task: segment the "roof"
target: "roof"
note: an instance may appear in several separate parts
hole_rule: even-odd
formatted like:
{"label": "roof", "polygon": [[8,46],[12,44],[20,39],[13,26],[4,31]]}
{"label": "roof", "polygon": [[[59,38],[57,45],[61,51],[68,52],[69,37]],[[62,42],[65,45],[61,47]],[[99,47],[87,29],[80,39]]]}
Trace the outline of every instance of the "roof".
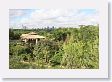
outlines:
{"label": "roof", "polygon": [[33,32],[31,32],[27,34],[22,34],[20,37],[23,39],[33,39],[42,38],[46,38],[43,36],[37,35],[37,33]]}
{"label": "roof", "polygon": [[22,38],[23,37],[27,36],[29,34],[22,34],[20,37]]}

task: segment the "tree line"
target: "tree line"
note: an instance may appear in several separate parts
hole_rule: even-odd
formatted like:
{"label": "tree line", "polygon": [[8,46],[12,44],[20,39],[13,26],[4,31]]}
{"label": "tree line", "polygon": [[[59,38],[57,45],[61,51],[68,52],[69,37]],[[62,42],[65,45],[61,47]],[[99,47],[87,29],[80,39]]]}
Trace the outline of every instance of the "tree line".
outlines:
{"label": "tree line", "polygon": [[[84,26],[83,25],[79,27],[81,28],[75,28],[71,27],[67,28],[51,28],[39,29],[41,28],[35,29],[9,29],[9,68],[12,69],[95,69],[99,68],[99,28],[98,24],[97,26],[90,25]],[[20,34],[32,32],[31,31],[35,32],[39,35],[45,36],[46,38],[39,41],[38,41],[37,45],[31,43],[27,43],[21,42],[20,38]]]}

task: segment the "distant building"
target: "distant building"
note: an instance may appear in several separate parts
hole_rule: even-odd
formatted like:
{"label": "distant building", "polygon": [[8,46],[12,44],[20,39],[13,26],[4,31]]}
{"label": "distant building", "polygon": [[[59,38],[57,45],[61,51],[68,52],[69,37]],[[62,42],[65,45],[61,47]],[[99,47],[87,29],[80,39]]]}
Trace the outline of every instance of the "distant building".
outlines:
{"label": "distant building", "polygon": [[26,42],[24,43],[31,42],[35,42],[37,45],[37,42],[41,39],[45,39],[45,37],[43,36],[37,35],[37,33],[33,32],[31,32],[27,34],[23,34],[20,36],[22,41]]}

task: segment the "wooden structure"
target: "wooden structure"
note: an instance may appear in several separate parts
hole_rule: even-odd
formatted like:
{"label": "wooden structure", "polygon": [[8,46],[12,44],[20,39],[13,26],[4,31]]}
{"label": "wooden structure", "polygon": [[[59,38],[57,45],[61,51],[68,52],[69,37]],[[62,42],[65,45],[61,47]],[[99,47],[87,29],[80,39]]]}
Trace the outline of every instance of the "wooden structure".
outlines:
{"label": "wooden structure", "polygon": [[45,37],[43,36],[37,35],[37,33],[33,32],[31,32],[27,34],[23,34],[20,36],[22,41],[24,41],[26,43],[29,41],[35,41],[36,45],[37,43],[40,39],[45,39]]}

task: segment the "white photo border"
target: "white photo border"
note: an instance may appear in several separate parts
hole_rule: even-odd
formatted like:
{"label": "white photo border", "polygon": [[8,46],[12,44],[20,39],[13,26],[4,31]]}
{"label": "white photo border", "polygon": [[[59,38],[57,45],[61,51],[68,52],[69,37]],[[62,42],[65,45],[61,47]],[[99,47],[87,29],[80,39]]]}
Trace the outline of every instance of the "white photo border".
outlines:
{"label": "white photo border", "polygon": [[[108,78],[108,4],[106,0],[26,0],[13,0],[9,1],[5,0],[4,1],[0,3],[2,9],[0,15],[1,13],[0,17],[1,25],[0,23],[1,28],[0,33],[0,39],[1,37],[0,44],[0,63],[1,67],[0,68],[0,76],[4,78]],[[88,9],[93,8],[99,10],[99,46],[99,69],[9,69],[9,9],[41,9],[39,8],[44,9],[55,9],[59,8],[66,9]]]}

